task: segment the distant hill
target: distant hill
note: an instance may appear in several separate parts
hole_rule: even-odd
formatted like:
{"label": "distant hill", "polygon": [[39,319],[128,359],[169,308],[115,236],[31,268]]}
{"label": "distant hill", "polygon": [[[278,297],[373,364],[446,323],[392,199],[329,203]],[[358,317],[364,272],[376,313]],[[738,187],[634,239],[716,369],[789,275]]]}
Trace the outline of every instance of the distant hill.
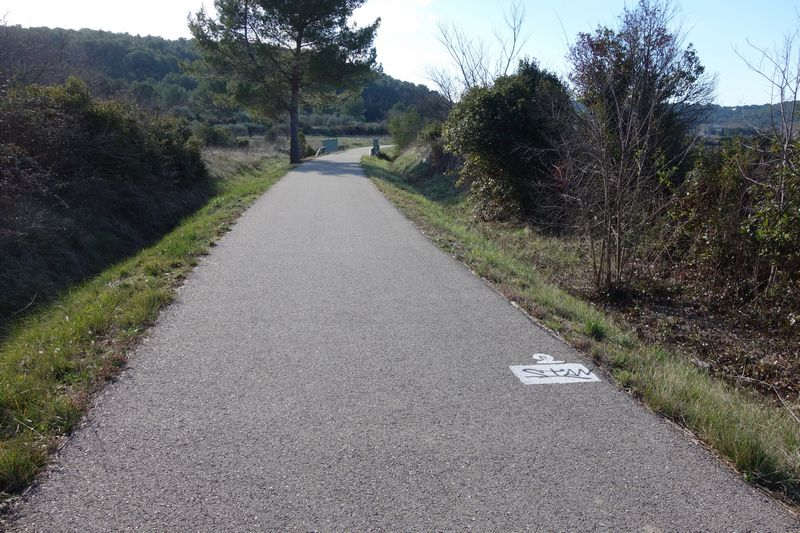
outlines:
{"label": "distant hill", "polygon": [[778,104],[765,104],[761,105],[729,106],[709,105],[706,109],[706,117],[700,125],[698,131],[703,137],[720,138],[742,135],[743,136],[751,135],[759,131],[766,132],[770,131],[774,122],[780,122],[780,110]]}
{"label": "distant hill", "polygon": [[[199,63],[200,56],[191,39],[169,40],[157,37],[146,37],[84,29],[79,31],[47,28],[23,28],[19,26],[0,26],[0,86],[35,84],[50,85],[63,83],[69,76],[75,75],[87,83],[94,96],[130,100],[145,108],[177,115],[196,123],[228,125],[236,135],[259,134],[264,132],[265,126],[248,112],[231,102],[225,95],[225,81],[203,75]],[[449,106],[442,96],[424,86],[397,80],[380,72],[354,94],[343,94],[329,102],[304,107],[302,121],[306,133],[371,133],[385,130],[385,122],[392,107],[417,107],[424,116],[445,118]]]}
{"label": "distant hill", "polygon": [[[200,56],[191,39],[168,40],[158,37],[144,37],[86,29],[80,31],[45,28],[23,28],[19,26],[0,26],[0,85],[31,84],[51,85],[62,83],[72,74],[86,81],[94,96],[128,100],[155,111],[178,115],[194,123],[226,125],[235,135],[263,134],[269,126],[226,98],[224,81],[203,75],[198,63]],[[424,86],[398,80],[379,72],[355,94],[342,94],[332,101],[304,107],[302,120],[305,133],[332,134],[370,134],[384,131],[389,112],[394,108],[416,107],[422,116],[441,119],[446,116],[450,106],[442,96]],[[731,107],[711,105],[706,108],[707,115],[698,128],[700,134],[711,139],[741,135],[750,135],[758,129],[768,130],[778,107],[765,104]]]}

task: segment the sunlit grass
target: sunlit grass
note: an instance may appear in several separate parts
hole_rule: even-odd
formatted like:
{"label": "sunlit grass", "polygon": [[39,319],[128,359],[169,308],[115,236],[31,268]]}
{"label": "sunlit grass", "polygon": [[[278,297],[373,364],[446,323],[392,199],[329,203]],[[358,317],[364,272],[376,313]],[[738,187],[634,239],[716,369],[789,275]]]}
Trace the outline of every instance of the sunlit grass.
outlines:
{"label": "sunlit grass", "polygon": [[124,366],[126,353],[139,336],[156,318],[160,310],[172,300],[176,288],[187,273],[212,244],[254,200],[285,174],[290,165],[282,159],[229,160],[217,155],[217,173],[227,178],[218,180],[218,193],[202,208],[187,218],[158,242],[88,281],[68,290],[59,298],[12,326],[10,333],[0,345],[0,492],[8,494],[18,492],[26,487],[46,461],[49,452],[79,421],[91,393]]}

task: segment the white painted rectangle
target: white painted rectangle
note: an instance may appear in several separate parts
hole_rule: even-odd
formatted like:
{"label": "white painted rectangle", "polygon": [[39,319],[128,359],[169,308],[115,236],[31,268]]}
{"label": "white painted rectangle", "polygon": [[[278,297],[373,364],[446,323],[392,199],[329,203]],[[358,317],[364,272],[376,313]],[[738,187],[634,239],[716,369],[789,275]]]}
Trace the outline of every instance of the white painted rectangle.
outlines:
{"label": "white painted rectangle", "polygon": [[562,363],[560,364],[518,365],[510,366],[511,371],[518,377],[523,384],[560,384],[575,383],[596,382],[601,381],[596,375],[581,364],[571,363]]}

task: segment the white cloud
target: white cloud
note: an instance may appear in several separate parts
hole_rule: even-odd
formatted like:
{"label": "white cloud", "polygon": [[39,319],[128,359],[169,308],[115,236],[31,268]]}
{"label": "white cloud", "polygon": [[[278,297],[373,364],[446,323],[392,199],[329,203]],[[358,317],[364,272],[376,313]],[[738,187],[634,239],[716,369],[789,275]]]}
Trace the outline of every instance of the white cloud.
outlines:
{"label": "white cloud", "polygon": [[381,23],[375,43],[378,53],[378,59],[383,65],[386,73],[394,77],[412,82],[429,84],[426,73],[427,67],[443,63],[446,59],[436,38],[437,18],[431,6],[434,0],[370,0],[355,13],[354,19],[359,25],[367,24],[380,17]]}
{"label": "white cloud", "polygon": [[213,6],[213,0],[139,0],[135,2],[126,2],[103,0],[74,0],[70,1],[58,0],[3,0],[0,4],[0,16],[5,16],[8,24],[30,27],[35,26],[43,26],[73,29],[87,28],[144,35],[158,35],[169,38],[190,37],[186,22],[188,14],[198,11],[203,4],[209,7]]}

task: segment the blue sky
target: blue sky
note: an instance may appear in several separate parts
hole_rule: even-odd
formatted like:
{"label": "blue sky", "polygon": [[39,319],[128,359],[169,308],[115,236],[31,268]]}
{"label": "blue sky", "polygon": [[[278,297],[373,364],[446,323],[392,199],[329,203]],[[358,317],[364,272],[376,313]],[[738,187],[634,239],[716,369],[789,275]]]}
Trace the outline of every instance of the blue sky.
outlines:
{"label": "blue sky", "polygon": [[[688,41],[693,43],[708,71],[717,75],[717,102],[728,106],[770,101],[769,89],[760,78],[749,70],[735,52],[736,48],[750,59],[758,60],[758,54],[747,46],[746,39],[763,47],[772,48],[781,43],[784,35],[795,30],[800,24],[797,14],[800,2],[788,0],[696,0],[692,1],[675,2],[679,12],[676,21],[685,29]],[[482,35],[488,40],[492,39],[492,28],[502,28],[502,11],[509,1],[497,0],[370,0],[362,10],[373,16],[379,14],[383,17],[383,32],[378,39],[379,58],[388,74],[412,81],[424,82],[426,78],[426,65],[447,62],[435,39],[437,21],[453,22],[475,35]],[[580,0],[558,1],[525,0],[527,32],[529,39],[524,52],[563,76],[569,71],[565,58],[569,45],[578,33],[590,31],[599,24],[614,25],[627,2],[620,0]]]}
{"label": "blue sky", "polygon": [[[679,11],[678,22],[682,24],[708,70],[718,76],[717,102],[726,105],[764,103],[770,100],[769,89],[757,75],[749,71],[733,50],[738,49],[746,56],[757,60],[759,56],[746,45],[746,38],[763,47],[771,48],[781,43],[784,35],[800,27],[798,15],[800,0],[684,0],[676,2]],[[376,44],[380,60],[389,75],[418,83],[427,83],[427,69],[447,63],[447,59],[436,39],[436,25],[440,22],[457,24],[474,35],[491,42],[493,29],[502,27],[502,13],[510,0],[369,0],[357,15],[357,20],[366,22],[379,15],[384,21]],[[28,26],[86,27],[139,34],[152,34],[172,38],[187,36],[186,15],[203,5],[212,6],[212,0],[141,0],[137,2],[110,0],[0,0],[0,16],[5,15],[7,23]],[[564,76],[569,71],[565,58],[569,44],[579,32],[592,30],[599,24],[614,25],[626,2],[622,0],[581,0],[559,1],[523,0],[527,14],[526,33],[529,37],[524,53],[537,59],[542,65]]]}

